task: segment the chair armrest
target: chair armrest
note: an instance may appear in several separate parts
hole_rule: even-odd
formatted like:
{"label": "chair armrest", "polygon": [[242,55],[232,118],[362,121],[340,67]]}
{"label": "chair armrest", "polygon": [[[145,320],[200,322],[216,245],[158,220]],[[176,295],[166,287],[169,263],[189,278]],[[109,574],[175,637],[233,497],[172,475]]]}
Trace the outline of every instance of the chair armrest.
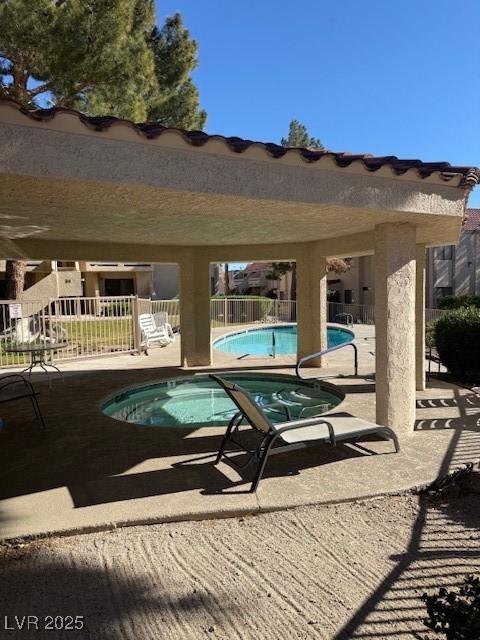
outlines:
{"label": "chair armrest", "polygon": [[275,402],[277,403],[273,403],[265,405],[261,405],[262,410],[265,409],[269,409],[278,410],[282,409],[285,413],[288,421],[292,421],[291,413],[290,408],[286,405],[279,402]]}
{"label": "chair armrest", "polygon": [[164,325],[166,334],[173,342],[175,339],[175,334],[174,334],[172,326],[168,323],[165,323]]}
{"label": "chair armrest", "polygon": [[24,386],[32,386],[31,383],[20,374],[8,374],[0,378],[0,391],[8,386],[20,383],[23,383]]}
{"label": "chair armrest", "polygon": [[278,429],[275,428],[275,432],[276,436],[281,436],[281,434],[287,431],[299,428],[314,426],[325,424],[328,430],[331,444],[334,445],[336,444],[336,439],[334,430],[332,424],[327,420],[323,419],[319,419],[311,418],[313,419],[298,420],[292,421],[288,423],[284,423],[282,427]]}

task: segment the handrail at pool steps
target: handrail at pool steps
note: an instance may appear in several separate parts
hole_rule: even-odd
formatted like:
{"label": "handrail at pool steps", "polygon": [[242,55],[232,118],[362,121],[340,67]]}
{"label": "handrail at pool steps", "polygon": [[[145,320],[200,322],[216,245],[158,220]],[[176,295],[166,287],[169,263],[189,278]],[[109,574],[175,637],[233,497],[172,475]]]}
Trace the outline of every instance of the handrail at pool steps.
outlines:
{"label": "handrail at pool steps", "polygon": [[345,347],[350,346],[354,349],[354,375],[357,376],[358,374],[358,349],[356,344],[352,341],[343,343],[306,356],[297,361],[295,370],[296,372],[296,376],[300,379],[306,379],[300,372],[300,367],[307,362],[316,358],[324,356],[330,353]]}

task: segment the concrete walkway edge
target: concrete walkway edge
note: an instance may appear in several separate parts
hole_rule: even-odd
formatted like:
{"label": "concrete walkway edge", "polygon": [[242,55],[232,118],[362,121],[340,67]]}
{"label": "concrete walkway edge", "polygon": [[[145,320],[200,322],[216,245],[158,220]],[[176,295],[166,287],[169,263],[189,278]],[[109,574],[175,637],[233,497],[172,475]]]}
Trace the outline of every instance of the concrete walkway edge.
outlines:
{"label": "concrete walkway edge", "polygon": [[225,519],[259,515],[259,514],[293,510],[309,506],[327,506],[335,504],[355,503],[380,499],[385,497],[424,493],[439,483],[443,484],[460,475],[471,473],[476,467],[480,468],[480,457],[474,461],[453,468],[447,473],[433,481],[397,489],[365,494],[350,498],[322,500],[291,504],[286,503],[283,507],[271,506],[261,506],[256,495],[257,508],[241,507],[229,508],[211,511],[193,513],[185,512],[170,516],[163,516],[143,517],[100,523],[95,525],[78,526],[11,538],[0,539],[0,545],[12,545],[59,537],[66,537],[83,534],[111,531],[121,528],[171,523],[177,522]]}

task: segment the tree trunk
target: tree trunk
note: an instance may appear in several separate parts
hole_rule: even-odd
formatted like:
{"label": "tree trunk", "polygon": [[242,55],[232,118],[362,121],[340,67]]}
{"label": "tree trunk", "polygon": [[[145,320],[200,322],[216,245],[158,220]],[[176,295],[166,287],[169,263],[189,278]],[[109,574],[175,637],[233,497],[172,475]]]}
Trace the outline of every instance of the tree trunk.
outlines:
{"label": "tree trunk", "polygon": [[225,263],[224,268],[224,295],[229,297],[230,293],[229,270],[229,268],[228,263]]}
{"label": "tree trunk", "polygon": [[6,295],[8,299],[15,300],[19,298],[24,289],[25,281],[25,276],[27,267],[27,263],[23,261],[11,260],[6,260],[6,267],[5,277],[6,281]]}
{"label": "tree trunk", "polygon": [[297,290],[297,283],[296,266],[296,262],[292,262],[291,267],[291,281],[290,294],[291,300],[296,300]]}

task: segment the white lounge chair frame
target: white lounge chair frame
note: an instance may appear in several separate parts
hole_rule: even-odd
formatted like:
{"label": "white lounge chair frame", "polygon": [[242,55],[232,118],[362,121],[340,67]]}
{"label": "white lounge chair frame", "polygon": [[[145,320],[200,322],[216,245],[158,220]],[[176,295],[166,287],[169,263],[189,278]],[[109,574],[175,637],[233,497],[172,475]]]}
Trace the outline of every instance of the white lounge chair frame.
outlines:
{"label": "white lounge chair frame", "polygon": [[[400,450],[398,439],[394,431],[390,428],[365,421],[345,413],[332,414],[304,419],[292,420],[289,407],[279,402],[261,407],[256,403],[247,391],[241,387],[216,375],[210,375],[228,394],[239,410],[230,420],[215,462],[217,464],[224,459],[241,469],[251,465],[256,466],[250,492],[255,492],[265,469],[267,458],[271,455],[305,448],[313,445],[328,444],[334,447],[338,441],[354,441],[369,435],[380,435],[393,441],[396,453]],[[259,444],[254,450],[247,449],[235,437],[244,419],[254,429],[262,434]],[[248,455],[246,464],[240,465],[230,456],[225,453],[226,446],[230,443]],[[284,411],[288,420],[275,426],[264,413],[265,408],[276,411]]]}
{"label": "white lounge chair frame", "polygon": [[152,314],[139,314],[139,323],[144,339],[144,343],[147,350],[152,344],[158,344],[161,346],[166,346],[175,341],[175,336],[171,327],[167,322],[160,326],[156,325]]}

